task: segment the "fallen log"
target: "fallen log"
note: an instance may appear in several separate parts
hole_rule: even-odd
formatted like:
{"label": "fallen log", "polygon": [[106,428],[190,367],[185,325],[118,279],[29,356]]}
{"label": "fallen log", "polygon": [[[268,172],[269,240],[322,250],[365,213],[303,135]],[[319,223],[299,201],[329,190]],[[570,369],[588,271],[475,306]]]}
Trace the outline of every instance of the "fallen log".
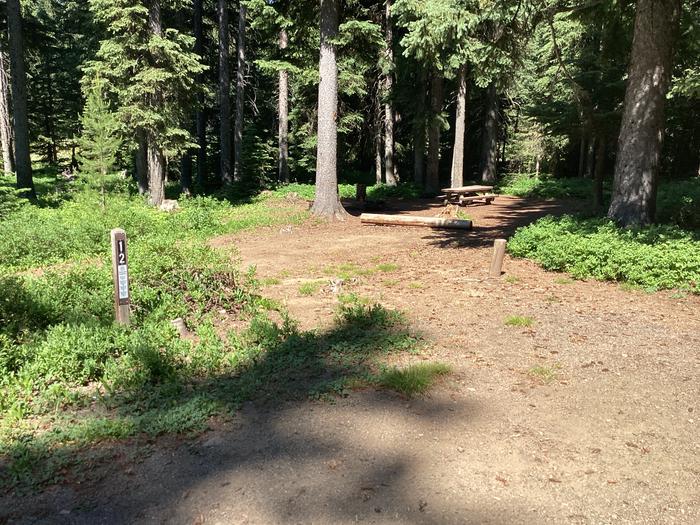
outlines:
{"label": "fallen log", "polygon": [[375,214],[363,213],[360,217],[362,224],[385,225],[412,226],[422,226],[434,228],[465,229],[472,229],[472,220],[466,220],[454,219],[435,217],[426,217],[406,215],[397,215]]}

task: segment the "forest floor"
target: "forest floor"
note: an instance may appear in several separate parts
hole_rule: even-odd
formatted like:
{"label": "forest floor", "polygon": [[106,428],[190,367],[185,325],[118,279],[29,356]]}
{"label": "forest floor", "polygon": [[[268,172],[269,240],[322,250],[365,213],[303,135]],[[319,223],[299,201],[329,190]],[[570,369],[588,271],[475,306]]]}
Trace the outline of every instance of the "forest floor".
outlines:
{"label": "forest floor", "polygon": [[[386,391],[360,390],[332,400],[246,404],[236,417],[193,439],[171,437],[124,445],[112,464],[96,464],[90,481],[67,483],[49,488],[31,498],[5,498],[0,504],[13,508],[20,523],[428,523],[700,523],[700,442],[697,438],[700,406],[700,296],[668,292],[648,293],[615,284],[572,280],[562,274],[545,272],[532,262],[506,257],[502,279],[487,278],[493,240],[542,215],[572,208],[568,203],[499,197],[492,206],[471,206],[463,209],[476,223],[472,232],[451,232],[418,228],[361,226],[356,215],[339,224],[315,223],[262,229],[214,239],[213,245],[236,245],[243,266],[255,265],[266,296],[282,301],[305,330],[330,325],[341,294],[350,294],[402,310],[427,344],[421,355],[395,357],[396,364],[425,360],[449,363],[454,371],[422,398],[408,399]],[[445,210],[421,200],[394,204],[395,212],[437,215]],[[514,315],[519,326],[505,324]]]}

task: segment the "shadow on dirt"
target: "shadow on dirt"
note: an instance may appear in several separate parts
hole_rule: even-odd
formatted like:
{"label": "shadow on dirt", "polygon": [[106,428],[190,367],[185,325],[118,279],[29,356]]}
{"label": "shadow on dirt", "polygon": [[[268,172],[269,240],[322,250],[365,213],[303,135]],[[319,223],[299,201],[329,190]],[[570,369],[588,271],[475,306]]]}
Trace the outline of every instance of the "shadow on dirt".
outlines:
{"label": "shadow on dirt", "polygon": [[[425,514],[425,496],[414,488],[417,458],[406,454],[401,446],[387,447],[372,430],[385,425],[406,427],[448,425],[456,418],[468,422],[480,413],[480,407],[432,398],[409,401],[397,395],[365,388],[351,393],[348,384],[366,385],[381,355],[406,350],[417,341],[399,316],[380,307],[349,308],[333,327],[324,332],[285,332],[268,326],[249,341],[264,348],[235,374],[215,375],[192,382],[174,376],[164,383],[133,392],[121,394],[119,416],[140,430],[120,440],[106,439],[91,448],[68,442],[50,447],[20,443],[8,455],[43,474],[52,460],[61,459],[54,472],[39,481],[27,479],[18,491],[0,496],[0,523],[125,523],[146,522],[195,523],[204,515],[225,523],[246,521],[241,513],[256,513],[248,517],[255,523],[318,522],[349,522],[360,516],[367,518],[388,514],[402,523],[442,523]],[[204,424],[218,429],[196,437],[196,433],[177,436],[163,431],[172,417],[199,418],[196,410],[184,410],[195,402],[214,403],[218,413],[229,411],[235,414],[231,424],[205,417]],[[135,417],[135,408],[159,402],[163,403]],[[172,366],[172,362],[150,364],[158,368]],[[159,389],[173,390],[169,399]],[[328,402],[309,401],[320,396]],[[9,472],[7,462],[0,469]],[[196,431],[197,421],[189,422]]]}

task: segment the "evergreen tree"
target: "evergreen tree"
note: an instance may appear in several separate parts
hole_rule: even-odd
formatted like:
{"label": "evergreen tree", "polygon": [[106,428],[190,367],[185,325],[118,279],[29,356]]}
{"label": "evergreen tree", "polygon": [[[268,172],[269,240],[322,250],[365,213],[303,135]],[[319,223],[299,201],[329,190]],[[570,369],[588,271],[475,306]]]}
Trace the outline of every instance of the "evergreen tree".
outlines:
{"label": "evergreen tree", "polygon": [[109,104],[104,95],[103,82],[97,78],[88,89],[84,111],[81,117],[82,134],[79,140],[80,150],[80,171],[90,179],[97,178],[101,192],[104,206],[105,181],[108,174],[112,171],[118,151],[122,142],[120,135],[120,123],[116,115],[110,108]]}
{"label": "evergreen tree", "polygon": [[117,102],[116,111],[126,133],[143,149],[145,145],[148,170],[150,198],[154,205],[159,205],[163,198],[165,160],[179,157],[187,148],[194,147],[188,130],[184,129],[191,102],[196,91],[195,79],[206,68],[199,62],[199,56],[192,51],[195,41],[193,37],[183,34],[175,28],[163,28],[161,8],[172,9],[182,7],[180,0],[143,0],[135,2],[130,0],[90,0],[90,6],[96,18],[107,27],[108,38],[102,41],[95,60],[89,64],[88,73],[106,79],[105,85]]}

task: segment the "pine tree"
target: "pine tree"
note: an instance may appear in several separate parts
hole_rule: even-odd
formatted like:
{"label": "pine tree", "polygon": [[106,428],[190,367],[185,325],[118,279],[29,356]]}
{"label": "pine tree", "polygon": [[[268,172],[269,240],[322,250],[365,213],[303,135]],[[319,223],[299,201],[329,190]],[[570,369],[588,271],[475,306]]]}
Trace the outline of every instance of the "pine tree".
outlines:
{"label": "pine tree", "polygon": [[111,111],[110,106],[104,95],[103,82],[97,79],[88,90],[84,111],[81,117],[82,134],[79,140],[80,152],[80,171],[90,179],[96,177],[102,193],[104,207],[104,193],[106,177],[114,167],[117,153],[122,143],[120,135],[120,123],[115,113]]}
{"label": "pine tree", "polygon": [[86,66],[88,76],[104,78],[108,96],[116,100],[115,110],[126,134],[139,146],[139,162],[143,164],[144,148],[148,169],[150,200],[156,206],[164,199],[165,159],[175,159],[188,149],[194,147],[186,122],[191,102],[197,92],[196,79],[206,68],[200,62],[200,57],[192,51],[196,40],[173,28],[163,28],[161,9],[169,10],[180,5],[179,0],[90,0],[90,7],[96,18],[106,26],[108,37],[100,43],[97,59]]}

